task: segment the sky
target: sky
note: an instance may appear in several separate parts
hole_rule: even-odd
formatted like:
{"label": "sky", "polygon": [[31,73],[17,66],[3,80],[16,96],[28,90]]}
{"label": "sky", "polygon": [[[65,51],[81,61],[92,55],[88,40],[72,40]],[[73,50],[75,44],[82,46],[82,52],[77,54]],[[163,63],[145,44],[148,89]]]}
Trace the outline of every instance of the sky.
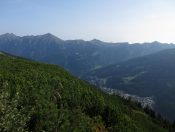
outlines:
{"label": "sky", "polygon": [[156,41],[170,43],[175,43],[175,0],[0,0],[0,34],[9,33],[13,33],[20,36],[31,35],[37,35],[42,34],[49,33],[53,34],[58,37],[65,40],[70,39],[79,39],[90,40],[95,38],[103,41],[112,42],[128,42],[132,43],[139,42],[149,42]]}

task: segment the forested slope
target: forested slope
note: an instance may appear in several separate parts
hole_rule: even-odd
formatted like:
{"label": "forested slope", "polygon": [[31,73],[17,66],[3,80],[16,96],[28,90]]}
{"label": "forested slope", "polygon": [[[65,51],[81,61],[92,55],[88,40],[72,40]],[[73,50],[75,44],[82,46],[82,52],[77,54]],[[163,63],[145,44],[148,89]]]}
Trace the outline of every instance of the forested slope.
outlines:
{"label": "forested slope", "polygon": [[169,128],[173,131],[169,123],[162,119],[154,118],[145,113],[136,103],[129,102],[120,98],[120,97],[113,95],[111,96],[99,91],[92,86],[74,77],[64,70],[64,69],[54,65],[51,65],[34,62],[14,57],[1,53],[0,56],[0,131],[4,132],[17,131],[60,131],[64,132],[77,131],[100,131],[135,132],[167,132]]}

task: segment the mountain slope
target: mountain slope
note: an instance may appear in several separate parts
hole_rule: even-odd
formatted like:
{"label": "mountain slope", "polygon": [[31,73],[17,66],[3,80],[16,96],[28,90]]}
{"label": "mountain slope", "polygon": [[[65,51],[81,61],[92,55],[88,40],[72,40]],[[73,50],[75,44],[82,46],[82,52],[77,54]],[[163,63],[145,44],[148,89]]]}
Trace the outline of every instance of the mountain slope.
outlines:
{"label": "mountain slope", "polygon": [[97,85],[102,87],[106,87],[114,89],[121,90],[127,93],[132,94],[138,95],[143,97],[148,96],[153,98],[155,102],[154,106],[155,110],[161,113],[166,117],[171,120],[175,120],[175,112],[174,114],[175,108],[175,69],[174,71],[175,65],[175,49],[168,49],[170,50],[165,50],[157,53],[142,57],[141,57],[134,59],[121,63],[114,65],[109,66],[92,72],[85,76],[86,80],[92,81]]}
{"label": "mountain slope", "polygon": [[175,45],[169,44],[162,44],[157,42],[149,43],[139,44],[117,43],[108,43],[100,41],[95,39],[91,41],[76,40],[72,40],[64,41],[58,38],[51,34],[40,35],[36,36],[28,36],[20,37],[13,34],[5,34],[0,36],[0,51],[2,51],[15,55],[27,58],[38,61],[54,64],[61,65],[75,75],[80,76],[92,70],[96,69],[113,64],[137,57],[147,55],[164,49],[171,48],[175,47]]}
{"label": "mountain slope", "polygon": [[0,54],[0,131],[49,131],[108,131],[131,132],[168,132],[168,129],[171,128],[170,124],[167,122],[153,118],[148,115],[134,103],[126,101],[114,95],[110,96],[98,90],[86,83],[72,76],[61,68],[57,66],[33,62],[7,55],[3,53],[4,54]]}

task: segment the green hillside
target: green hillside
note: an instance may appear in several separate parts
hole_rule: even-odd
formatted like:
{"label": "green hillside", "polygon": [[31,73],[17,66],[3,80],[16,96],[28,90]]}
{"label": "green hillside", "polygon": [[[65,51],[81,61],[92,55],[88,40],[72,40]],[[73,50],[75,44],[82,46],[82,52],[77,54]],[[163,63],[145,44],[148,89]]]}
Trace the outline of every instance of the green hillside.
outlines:
{"label": "green hillside", "polygon": [[148,115],[134,103],[129,102],[120,98],[120,97],[114,95],[110,96],[98,90],[86,83],[72,76],[63,69],[57,66],[28,61],[20,58],[12,57],[3,53],[4,54],[0,54],[0,132],[32,131],[41,132],[39,131],[64,132],[69,132],[73,131],[78,132],[86,132],[94,131],[98,132],[103,131],[126,132],[168,132],[168,129],[171,127],[169,123],[163,120],[159,120]]}

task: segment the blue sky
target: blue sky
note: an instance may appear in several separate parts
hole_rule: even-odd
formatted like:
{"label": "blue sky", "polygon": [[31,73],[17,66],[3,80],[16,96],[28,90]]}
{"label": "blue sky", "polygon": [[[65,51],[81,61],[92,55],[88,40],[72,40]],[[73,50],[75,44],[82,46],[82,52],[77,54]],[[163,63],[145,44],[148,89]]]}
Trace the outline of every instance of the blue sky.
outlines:
{"label": "blue sky", "polygon": [[96,38],[104,41],[117,42],[126,41],[131,42],[148,42],[156,40],[162,42],[175,42],[175,0],[0,0],[0,34],[7,33],[7,32],[22,36],[25,35],[36,35],[40,34],[51,33],[63,39],[81,39],[90,40]]}

